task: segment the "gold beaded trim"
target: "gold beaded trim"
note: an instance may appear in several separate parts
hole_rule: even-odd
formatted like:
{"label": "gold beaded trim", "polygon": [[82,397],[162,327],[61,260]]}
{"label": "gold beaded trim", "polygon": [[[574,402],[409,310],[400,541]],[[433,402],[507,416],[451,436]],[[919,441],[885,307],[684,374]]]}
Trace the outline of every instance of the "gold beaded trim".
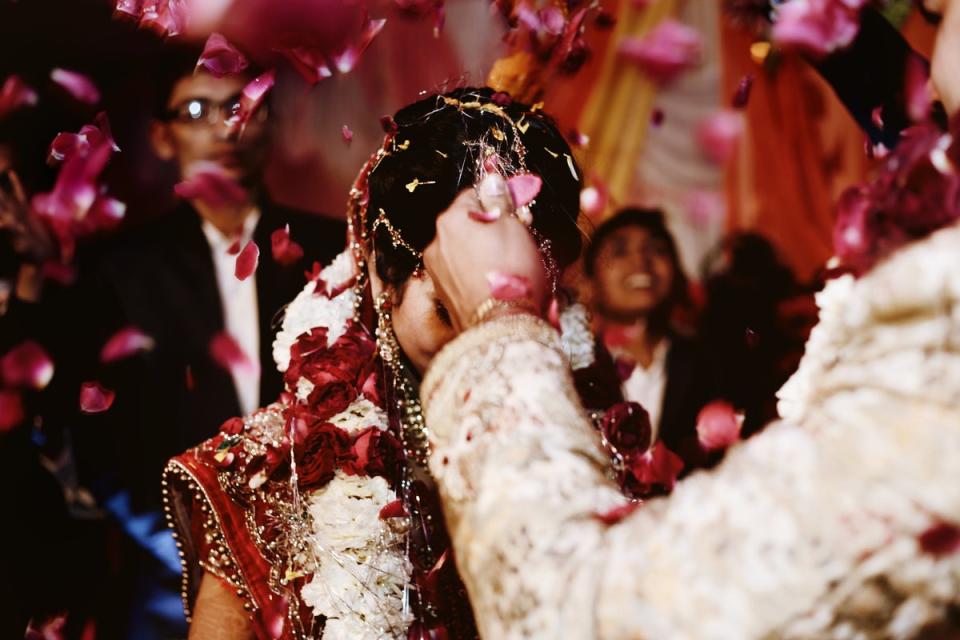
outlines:
{"label": "gold beaded trim", "polygon": [[373,224],[372,231],[375,234],[378,228],[382,226],[386,229],[390,236],[392,244],[394,248],[401,247],[411,253],[416,260],[420,261],[423,257],[422,253],[416,250],[404,240],[399,232],[391,223],[387,217],[383,208],[379,208],[379,213]]}

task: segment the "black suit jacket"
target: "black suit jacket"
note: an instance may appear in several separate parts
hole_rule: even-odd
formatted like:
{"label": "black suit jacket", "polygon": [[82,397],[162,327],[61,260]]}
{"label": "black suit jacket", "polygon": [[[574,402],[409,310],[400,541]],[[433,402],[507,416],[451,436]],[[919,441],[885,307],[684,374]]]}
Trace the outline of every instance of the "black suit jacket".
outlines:
{"label": "black suit jacket", "polygon": [[[104,414],[79,417],[75,443],[78,465],[85,480],[101,494],[128,488],[136,510],[160,506],[159,475],[167,459],[215,434],[221,422],[240,413],[238,397],[230,374],[215,363],[208,352],[211,339],[225,326],[211,253],[199,215],[187,204],[123,236],[98,261],[94,276],[82,287],[87,351],[83,359],[92,371],[96,353],[113,331],[132,324],[156,340],[153,350],[99,369],[98,378],[117,393],[114,406]],[[261,404],[276,400],[283,382],[273,363],[272,350],[275,320],[284,305],[301,290],[313,261],[327,262],[345,247],[345,224],[268,203],[261,204],[261,216],[253,236],[261,251],[256,280],[260,332]],[[304,248],[304,259],[292,266],[282,266],[271,257],[271,233],[289,224],[291,238]],[[78,370],[79,378],[88,379],[93,376]]]}

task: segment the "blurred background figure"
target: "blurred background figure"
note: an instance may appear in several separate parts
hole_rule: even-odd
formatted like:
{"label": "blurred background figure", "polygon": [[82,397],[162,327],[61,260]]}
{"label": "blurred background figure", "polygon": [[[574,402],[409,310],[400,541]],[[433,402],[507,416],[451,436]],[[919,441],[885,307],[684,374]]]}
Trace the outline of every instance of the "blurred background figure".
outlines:
{"label": "blurred background figure", "polygon": [[680,263],[675,242],[659,210],[627,208],[618,212],[597,228],[585,257],[584,270],[591,286],[591,298],[597,330],[618,364],[625,400],[641,403],[649,414],[655,437],[683,458],[688,469],[702,462],[696,440],[696,420],[699,410],[715,396],[704,353],[693,335],[693,306],[688,289],[688,281]]}
{"label": "blurred background figure", "polygon": [[810,329],[816,321],[816,309],[811,290],[801,285],[779,257],[773,244],[760,233],[744,232],[729,235],[707,259],[704,280],[705,305],[699,319],[699,334],[705,347],[717,393],[745,413],[743,435],[748,436],[776,417],[776,392],[797,367]]}

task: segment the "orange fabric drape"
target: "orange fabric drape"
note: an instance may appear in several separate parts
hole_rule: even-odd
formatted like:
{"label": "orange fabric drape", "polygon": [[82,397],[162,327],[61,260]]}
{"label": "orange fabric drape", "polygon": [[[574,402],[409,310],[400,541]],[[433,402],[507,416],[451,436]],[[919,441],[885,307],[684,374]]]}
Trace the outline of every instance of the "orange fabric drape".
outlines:
{"label": "orange fabric drape", "polygon": [[864,135],[829,87],[806,62],[794,56],[785,56],[771,73],[766,71],[750,57],[751,35],[724,23],[722,28],[724,63],[723,83],[725,95],[731,95],[741,78],[748,73],[756,77],[746,112],[746,130],[737,155],[726,173],[726,189],[729,207],[728,228],[734,230],[747,229],[760,232],[773,240],[786,261],[800,277],[809,278],[832,256],[832,234],[835,201],[845,188],[865,178],[870,164],[864,152]]}

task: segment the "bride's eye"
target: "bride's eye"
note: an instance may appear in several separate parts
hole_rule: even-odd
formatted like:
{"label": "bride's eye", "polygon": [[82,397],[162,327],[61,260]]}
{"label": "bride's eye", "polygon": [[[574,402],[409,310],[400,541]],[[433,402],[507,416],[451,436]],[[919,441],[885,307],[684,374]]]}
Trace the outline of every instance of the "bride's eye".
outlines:
{"label": "bride's eye", "polygon": [[438,298],[434,300],[435,311],[437,316],[443,324],[449,327],[452,327],[452,321],[448,311],[444,305]]}

